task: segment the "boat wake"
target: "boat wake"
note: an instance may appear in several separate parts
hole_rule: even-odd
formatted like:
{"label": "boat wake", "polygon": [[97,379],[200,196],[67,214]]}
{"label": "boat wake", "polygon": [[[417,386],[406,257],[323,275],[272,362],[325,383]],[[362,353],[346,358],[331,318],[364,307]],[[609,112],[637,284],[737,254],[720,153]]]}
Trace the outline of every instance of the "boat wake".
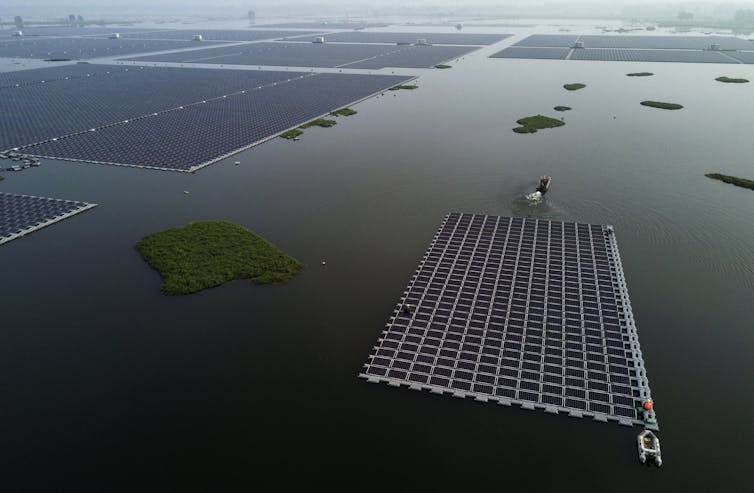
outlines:
{"label": "boat wake", "polygon": [[538,191],[534,191],[536,192],[529,193],[525,195],[525,198],[532,204],[530,205],[535,205],[542,202],[544,197],[542,193]]}

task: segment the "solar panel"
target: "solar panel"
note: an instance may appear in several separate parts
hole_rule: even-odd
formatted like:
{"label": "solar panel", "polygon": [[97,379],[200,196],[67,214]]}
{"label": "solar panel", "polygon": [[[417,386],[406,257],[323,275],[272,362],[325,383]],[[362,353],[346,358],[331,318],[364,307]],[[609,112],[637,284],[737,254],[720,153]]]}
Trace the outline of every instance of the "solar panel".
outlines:
{"label": "solar panel", "polygon": [[514,46],[543,47],[570,47],[578,40],[579,36],[577,35],[531,35],[514,44]]}
{"label": "solar panel", "polygon": [[66,38],[23,38],[19,40],[0,41],[0,57],[40,59],[61,58],[76,60],[127,55],[185,48],[195,48],[197,43],[192,41],[160,40],[108,39],[94,37]]}
{"label": "solar panel", "polygon": [[0,244],[8,242],[89,209],[94,208],[96,204],[74,201],[13,194],[0,192]]}
{"label": "solar panel", "polygon": [[253,41],[298,36],[302,36],[317,33],[310,31],[261,30],[234,30],[228,29],[224,30],[214,29],[197,29],[193,30],[184,29],[180,30],[165,30],[149,32],[127,33],[121,33],[121,38],[132,39],[178,40],[183,40],[190,41],[194,35],[200,34],[204,40],[225,41]]}
{"label": "solar panel", "polygon": [[570,48],[557,48],[535,47],[522,47],[513,46],[504,49],[490,56],[490,58],[507,58],[530,59],[552,59],[565,60],[570,51]]}
{"label": "solar panel", "polygon": [[656,423],[645,423],[638,407],[650,392],[614,234],[610,226],[472,214],[452,213],[446,216],[401,298],[359,376],[370,381],[423,390],[559,413],[657,429]]}
{"label": "solar panel", "polygon": [[411,79],[403,76],[336,74],[322,74],[299,76],[293,73],[287,73],[292,79],[210,100],[196,102],[159,113],[151,114],[62,138],[48,141],[23,149],[24,154],[61,159],[181,171],[193,171],[265,140],[291,128]]}
{"label": "solar panel", "polygon": [[739,52],[726,53],[727,55],[736,59],[745,64],[754,64],[754,51],[741,51]]}
{"label": "solar panel", "polygon": [[754,49],[754,43],[740,38],[719,36],[676,36],[614,35],[610,36],[596,35],[585,35],[580,37],[579,41],[583,42],[585,48],[623,48],[646,49],[678,49],[701,50],[709,48],[713,44],[719,44],[721,49]]}
{"label": "solar panel", "polygon": [[[346,32],[332,33],[324,36],[327,42],[366,43],[414,43],[419,39],[426,39],[428,43],[435,44],[466,45],[491,45],[512,36],[508,34],[480,34],[458,33],[406,33],[370,32],[352,31]],[[313,37],[299,39],[302,41],[314,41]]]}
{"label": "solar panel", "polygon": [[331,68],[338,67],[378,69],[386,67],[395,67],[418,68],[428,67],[470,52],[477,48],[446,46],[406,46],[363,44],[329,44],[262,42],[257,43],[140,57],[131,59],[138,61],[241,65],[255,65],[305,67],[322,67]]}
{"label": "solar panel", "polygon": [[261,28],[301,29],[361,29],[368,28],[385,27],[389,25],[385,23],[373,23],[351,22],[290,22],[288,23],[266,24],[259,25],[254,27]]}

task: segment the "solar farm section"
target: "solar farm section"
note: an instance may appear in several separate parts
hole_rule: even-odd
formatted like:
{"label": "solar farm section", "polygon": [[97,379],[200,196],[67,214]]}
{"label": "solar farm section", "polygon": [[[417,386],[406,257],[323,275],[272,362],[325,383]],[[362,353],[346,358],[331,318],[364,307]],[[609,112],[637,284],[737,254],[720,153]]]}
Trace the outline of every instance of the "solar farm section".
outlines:
{"label": "solar farm section", "polygon": [[0,150],[12,150],[32,156],[179,171],[193,171],[275,136],[284,131],[413,78],[408,76],[335,74],[309,74],[293,72],[151,67],[144,68],[89,65],[78,65],[5,74],[0,80],[0,107],[4,116],[0,121]]}
{"label": "solar farm section", "polygon": [[97,205],[83,202],[4,193],[0,192],[0,244],[5,243],[92,208]]}
{"label": "solar farm section", "polygon": [[[754,64],[754,42],[738,38],[717,36],[646,36],[642,35],[624,36],[576,35],[532,35],[490,56],[492,58],[544,59],[575,60],[702,63],[747,64]],[[575,48],[577,42],[581,47]]]}
{"label": "solar farm section", "polygon": [[[437,33],[406,33],[372,32],[350,31],[352,32],[344,32],[334,33],[324,36],[327,42],[366,43],[414,43],[419,39],[426,39],[428,43],[437,44],[462,45],[490,45],[499,42],[511,36],[507,34],[465,34]],[[299,40],[312,42],[314,37],[304,37]]]}
{"label": "solar farm section", "polygon": [[657,429],[656,422],[645,422],[639,408],[650,392],[614,232],[609,226],[471,214],[453,213],[446,216],[359,376],[373,382],[455,396],[549,412]]}

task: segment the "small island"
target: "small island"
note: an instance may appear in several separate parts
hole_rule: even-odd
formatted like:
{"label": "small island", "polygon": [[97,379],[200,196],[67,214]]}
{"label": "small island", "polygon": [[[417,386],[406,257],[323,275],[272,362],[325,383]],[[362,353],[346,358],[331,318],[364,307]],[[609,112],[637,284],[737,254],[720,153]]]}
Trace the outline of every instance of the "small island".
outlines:
{"label": "small island", "polygon": [[520,127],[513,128],[513,131],[517,133],[535,133],[541,129],[560,127],[566,124],[563,121],[542,115],[533,116],[516,120]]}
{"label": "small island", "polygon": [[291,129],[281,134],[280,137],[291,140],[298,138],[299,136],[303,134],[303,131],[302,131],[298,129]]}
{"label": "small island", "polygon": [[726,76],[722,76],[715,79],[716,81],[726,83],[749,83],[749,80],[744,78],[731,78]]}
{"label": "small island", "polygon": [[435,65],[434,68],[439,69],[447,69],[452,68],[452,66],[445,64],[437,64],[439,65]]}
{"label": "small island", "polygon": [[298,128],[305,129],[315,126],[326,128],[332,127],[338,123],[334,120],[330,120],[320,118],[304,124]]}
{"label": "small island", "polygon": [[725,175],[717,173],[708,173],[704,175],[709,178],[722,181],[726,183],[734,185],[740,187],[749,189],[754,190],[754,180],[745,179],[729,175]]}
{"label": "small island", "polygon": [[642,101],[640,104],[644,106],[669,110],[678,110],[683,108],[683,106],[679,104],[662,102],[654,101]]}
{"label": "small island", "polygon": [[226,221],[201,221],[149,235],[137,243],[135,248],[149,265],[161,274],[163,281],[160,291],[166,295],[185,295],[221,285],[237,279],[249,279],[255,284],[282,283],[288,281],[303,267],[296,259],[286,255],[270,243],[241,226]]}
{"label": "small island", "polygon": [[357,114],[357,111],[350,108],[343,108],[338,110],[337,110],[330,113],[330,115],[335,116],[351,116]]}
{"label": "small island", "polygon": [[586,85],[582,83],[569,83],[571,84],[566,84],[563,86],[566,90],[570,91],[574,91],[582,89],[586,87]]}
{"label": "small island", "polygon": [[418,86],[416,85],[399,85],[389,88],[390,91],[405,90],[414,90],[418,88]]}
{"label": "small island", "polygon": [[557,106],[553,108],[556,111],[562,112],[569,111],[573,108],[566,106]]}
{"label": "small island", "polygon": [[630,73],[626,75],[629,77],[644,77],[653,76],[654,74],[650,72],[638,72],[634,73]]}

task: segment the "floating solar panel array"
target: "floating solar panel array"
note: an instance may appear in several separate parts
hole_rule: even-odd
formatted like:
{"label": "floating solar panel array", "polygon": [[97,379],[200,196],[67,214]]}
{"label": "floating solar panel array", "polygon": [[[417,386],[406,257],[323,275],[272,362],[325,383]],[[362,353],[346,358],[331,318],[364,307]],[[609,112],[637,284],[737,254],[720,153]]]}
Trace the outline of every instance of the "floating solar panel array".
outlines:
{"label": "floating solar panel array", "polygon": [[504,49],[490,56],[490,58],[506,58],[529,59],[550,59],[565,60],[571,51],[570,48],[550,47],[524,47],[512,46]]}
{"label": "floating solar panel array", "polygon": [[725,54],[729,56],[738,60],[742,63],[747,64],[754,64],[754,51],[740,51],[738,52],[729,52]]}
{"label": "floating solar panel array", "polygon": [[9,73],[0,78],[0,84],[7,86],[0,88],[0,106],[3,116],[0,120],[0,150],[8,150],[63,137],[141,118],[182,106],[224,96],[244,90],[250,90],[304,75],[300,73],[272,71],[233,71],[217,69],[201,69],[150,67],[119,67],[88,64]]}
{"label": "floating solar panel array", "polygon": [[740,63],[718,51],[684,50],[661,50],[617,49],[575,49],[569,59],[574,60],[624,61],[641,62],[672,62],[695,63]]}
{"label": "floating solar panel array", "polygon": [[291,22],[287,23],[282,23],[262,25],[254,26],[260,28],[294,29],[315,29],[319,30],[324,29],[353,29],[355,30],[367,28],[385,27],[390,24],[377,23],[331,22]]}
{"label": "floating solar panel array", "polygon": [[215,64],[305,67],[321,67],[332,68],[339,67],[377,69],[388,67],[420,68],[429,67],[442,62],[468,53],[476,48],[449,46],[394,46],[370,44],[331,44],[263,42],[245,45],[238,45],[141,57],[131,59],[138,61]]}
{"label": "floating solar panel array", "polygon": [[0,244],[5,243],[94,207],[96,204],[74,201],[4,193],[0,192]]}
{"label": "floating solar panel array", "polygon": [[291,79],[201,102],[117,124],[24,148],[25,154],[51,158],[191,172],[259,143],[289,129],[337,109],[354,103],[395,85],[408,81],[412,77],[339,74],[320,74],[303,76],[292,73],[286,73]]}
{"label": "floating solar panel array", "polygon": [[155,40],[102,39],[94,37],[66,38],[49,38],[28,39],[5,41],[0,41],[0,57],[40,59],[62,58],[76,60],[117,56],[189,48],[196,48],[196,43],[191,41]]}
{"label": "floating solar panel array", "polygon": [[177,40],[192,40],[193,36],[198,34],[202,36],[204,40],[229,41],[252,41],[315,34],[315,32],[300,31],[264,30],[230,30],[199,29],[195,30],[166,30],[151,32],[125,33],[121,33],[121,38],[132,39]]}
{"label": "floating solar panel array", "polygon": [[648,36],[642,35],[620,36],[584,35],[579,37],[578,41],[583,42],[585,48],[622,48],[645,49],[692,50],[701,50],[708,49],[713,44],[717,44],[722,50],[754,50],[754,42],[734,37],[714,36]]}
{"label": "floating solar panel array", "polygon": [[[326,42],[367,43],[414,43],[419,39],[425,39],[432,44],[467,45],[490,45],[503,40],[512,35],[506,34],[430,33],[399,33],[377,32],[358,32],[346,32],[332,33],[325,36]],[[307,41],[311,42],[315,38],[301,38],[300,41]]]}
{"label": "floating solar panel array", "polygon": [[[87,27],[28,27],[22,29],[23,37],[13,37],[13,39],[22,40],[35,37],[57,37],[80,36],[95,36],[108,35],[117,32],[121,34],[128,33],[147,32],[158,32],[159,30],[155,29],[131,28],[118,26],[108,27],[95,27],[89,26]],[[15,31],[0,31],[0,38],[5,37],[11,37]]]}
{"label": "floating solar panel array", "polygon": [[537,47],[570,47],[581,37],[577,35],[531,35],[516,43],[512,46]]}
{"label": "floating solar panel array", "polygon": [[609,226],[471,214],[452,213],[446,216],[359,376],[370,381],[502,404],[559,413],[657,429],[656,423],[645,423],[639,408],[650,392],[614,233]]}

